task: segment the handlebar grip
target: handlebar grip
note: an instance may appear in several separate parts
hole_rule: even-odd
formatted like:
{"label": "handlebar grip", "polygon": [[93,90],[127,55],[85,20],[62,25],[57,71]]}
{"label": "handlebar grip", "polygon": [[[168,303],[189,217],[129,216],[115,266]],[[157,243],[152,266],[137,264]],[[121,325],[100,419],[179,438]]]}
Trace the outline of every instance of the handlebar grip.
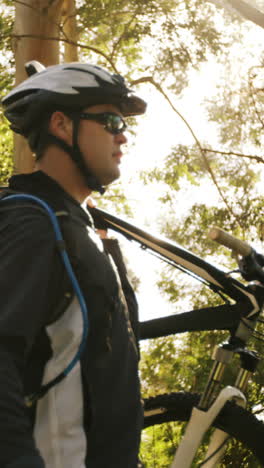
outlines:
{"label": "handlebar grip", "polygon": [[238,254],[239,254],[245,257],[251,253],[253,249],[252,248],[249,244],[237,238],[221,229],[217,227],[213,227],[209,232],[208,235],[211,239],[227,247]]}

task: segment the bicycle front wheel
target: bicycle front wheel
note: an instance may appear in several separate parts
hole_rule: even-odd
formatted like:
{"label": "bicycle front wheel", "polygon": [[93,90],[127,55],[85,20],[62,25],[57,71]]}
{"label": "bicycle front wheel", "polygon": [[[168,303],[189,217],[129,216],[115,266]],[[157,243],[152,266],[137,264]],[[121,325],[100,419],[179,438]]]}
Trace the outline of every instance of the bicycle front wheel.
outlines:
{"label": "bicycle front wheel", "polygon": [[[228,401],[215,420],[213,426],[222,430],[239,441],[254,453],[262,464],[264,464],[264,423],[256,418],[251,412],[237,405],[232,401]],[[175,421],[188,421],[191,414],[192,408],[198,404],[200,397],[199,395],[186,392],[175,393],[160,395],[145,400],[144,415],[144,428],[158,424]]]}

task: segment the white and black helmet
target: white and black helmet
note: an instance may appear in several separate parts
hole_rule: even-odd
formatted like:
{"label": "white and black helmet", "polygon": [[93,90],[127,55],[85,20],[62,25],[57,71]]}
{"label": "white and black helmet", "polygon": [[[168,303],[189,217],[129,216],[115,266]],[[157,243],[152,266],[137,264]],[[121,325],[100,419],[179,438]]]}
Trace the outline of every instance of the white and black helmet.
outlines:
{"label": "white and black helmet", "polygon": [[35,73],[16,87],[2,100],[5,115],[10,122],[13,131],[21,134],[27,136],[32,126],[36,126],[36,120],[47,110],[65,107],[71,109],[80,109],[91,105],[104,104],[108,103],[117,105],[124,116],[144,114],[146,107],[146,103],[140,98],[132,94],[125,84],[124,78],[119,75],[111,74],[107,71],[99,67],[90,64],[76,63],[69,63],[51,66],[46,68],[37,62],[33,61],[26,66],[30,73]]}
{"label": "white and black helmet", "polygon": [[117,106],[124,116],[140,115],[146,111],[146,103],[140,98],[134,95],[126,85],[123,76],[110,73],[100,67],[89,64],[77,63],[69,63],[45,67],[38,62],[32,61],[26,65],[27,72],[31,76],[12,90],[2,101],[5,116],[10,122],[12,130],[28,138],[32,148],[36,147],[40,134],[39,130],[44,116],[51,112],[58,110],[64,110],[77,114],[73,119],[75,126],[75,140],[72,148],[56,138],[56,143],[64,147],[81,169],[87,173],[87,182],[92,190],[104,191],[101,186],[91,180],[92,176],[84,165],[77,142],[78,124],[78,112],[88,106],[103,104],[112,104]]}

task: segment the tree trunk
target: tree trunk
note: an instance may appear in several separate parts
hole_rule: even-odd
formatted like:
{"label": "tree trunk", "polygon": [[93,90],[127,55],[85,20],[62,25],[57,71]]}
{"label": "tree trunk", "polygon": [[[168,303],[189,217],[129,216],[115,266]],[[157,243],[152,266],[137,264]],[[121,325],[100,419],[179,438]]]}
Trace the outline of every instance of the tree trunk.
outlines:
{"label": "tree trunk", "polygon": [[75,0],[64,0],[63,13],[63,38],[72,42],[73,43],[64,42],[64,62],[71,62],[78,61],[78,49],[76,45],[78,42],[78,30],[76,16],[76,11]]}
{"label": "tree trunk", "polygon": [[249,0],[246,1],[242,0],[207,0],[217,6],[226,8],[233,12],[239,13],[243,18],[248,20],[263,28],[264,28],[264,13],[255,7],[249,4]]}
{"label": "tree trunk", "polygon": [[249,3],[242,0],[228,0],[232,7],[236,9],[244,18],[253,22],[257,25],[263,28],[264,28],[264,13],[263,13],[256,8],[250,5]]}
{"label": "tree trunk", "polygon": [[[59,39],[61,34],[61,24],[63,12],[68,19],[66,22],[67,28],[67,34],[70,40],[70,25],[74,23],[74,19],[75,4],[74,0],[23,0],[23,2],[15,2],[16,8],[15,12],[14,37],[13,45],[15,54],[16,74],[16,84],[18,84],[26,78],[26,74],[24,65],[27,61],[34,60],[38,60],[46,66],[59,63],[60,47]],[[26,173],[31,172],[34,166],[34,159],[25,140],[16,134],[15,140],[14,173]],[[75,34],[73,40],[77,39]],[[68,14],[69,8],[71,12]]]}

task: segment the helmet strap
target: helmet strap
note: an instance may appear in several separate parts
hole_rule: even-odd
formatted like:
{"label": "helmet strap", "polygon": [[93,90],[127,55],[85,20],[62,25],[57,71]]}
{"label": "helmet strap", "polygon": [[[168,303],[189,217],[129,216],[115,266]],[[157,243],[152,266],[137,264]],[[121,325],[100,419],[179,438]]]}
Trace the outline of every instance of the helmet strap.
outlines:
{"label": "helmet strap", "polygon": [[102,186],[98,180],[96,176],[94,176],[85,163],[84,158],[80,150],[78,142],[78,138],[79,124],[80,120],[78,116],[75,115],[72,119],[73,123],[73,145],[71,146],[63,140],[50,133],[48,134],[48,138],[50,142],[55,144],[63,149],[69,155],[80,171],[85,178],[86,183],[89,188],[94,191],[98,191],[101,195],[106,191]]}

